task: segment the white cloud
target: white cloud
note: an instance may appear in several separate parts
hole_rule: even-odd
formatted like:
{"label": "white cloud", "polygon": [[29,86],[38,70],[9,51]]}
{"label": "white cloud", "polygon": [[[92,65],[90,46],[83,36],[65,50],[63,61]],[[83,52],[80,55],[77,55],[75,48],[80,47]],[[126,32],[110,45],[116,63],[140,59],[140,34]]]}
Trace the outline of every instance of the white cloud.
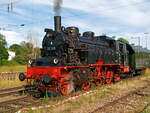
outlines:
{"label": "white cloud", "polygon": [[149,46],[150,40],[147,38],[150,37],[150,33],[148,34],[146,34],[142,32],[139,32],[135,33],[124,33],[119,36],[118,34],[117,38],[122,37],[123,37],[129,41],[130,41],[130,45],[132,43],[136,45],[139,45],[139,41],[140,41],[140,45],[143,45],[141,46],[146,47],[146,40],[147,42],[147,47],[150,48],[150,44]]}
{"label": "white cloud", "polygon": [[[144,2],[144,0],[112,0],[114,1],[106,0],[88,0],[84,0],[84,2],[81,0],[77,0],[73,2],[70,0],[64,0],[64,7],[71,8],[83,11],[94,14],[97,16],[99,15],[99,16],[103,15],[107,17],[112,18],[112,19],[120,21],[120,23],[124,22],[125,24],[129,24],[135,26],[142,27],[140,26],[150,25],[149,21],[150,19],[150,15],[149,13],[145,13],[145,11],[141,10],[140,11],[141,7],[140,3]],[[147,6],[149,5],[143,4]],[[145,10],[147,10],[146,8]]]}
{"label": "white cloud", "polygon": [[0,33],[4,35],[6,38],[6,40],[9,46],[13,44],[18,44],[22,41],[26,41],[25,40],[24,36],[23,38],[21,34],[14,31],[10,31],[0,30]]}
{"label": "white cloud", "polygon": [[65,19],[64,21],[64,25],[67,26],[71,26],[69,25],[74,26],[75,26],[79,28],[80,32],[91,31],[92,31],[96,34],[94,35],[106,34],[106,31],[118,31],[118,28],[111,26],[101,26],[98,24],[92,23],[92,22],[87,20],[83,18],[73,18],[75,19],[71,18],[73,19]]}
{"label": "white cloud", "polygon": [[[141,7],[140,3],[144,2],[146,0],[112,0],[114,1],[106,0],[84,0],[84,3],[83,0],[77,0],[73,1],[69,0],[63,0],[63,5],[61,5],[65,8],[68,8],[76,10],[81,10],[81,11],[93,14],[97,17],[101,18],[101,16],[104,16],[120,23],[122,23],[132,25],[136,27],[145,27],[146,25],[150,25],[149,21],[150,19],[150,13],[148,12],[144,12],[148,9],[142,10],[140,9],[145,7],[143,7]],[[51,6],[53,5],[53,0],[24,0],[16,4],[25,4],[30,7],[32,7],[32,4]],[[20,9],[16,8],[16,11],[20,13],[21,14],[28,15],[28,17],[32,17],[33,14],[27,10]],[[145,3],[144,6],[148,6],[149,5]],[[47,10],[47,8],[44,9]],[[38,10],[38,5],[37,8]],[[28,19],[31,20],[33,19]],[[42,10],[44,10],[43,8]],[[52,10],[51,12],[53,12]],[[39,13],[38,11],[37,13]]]}

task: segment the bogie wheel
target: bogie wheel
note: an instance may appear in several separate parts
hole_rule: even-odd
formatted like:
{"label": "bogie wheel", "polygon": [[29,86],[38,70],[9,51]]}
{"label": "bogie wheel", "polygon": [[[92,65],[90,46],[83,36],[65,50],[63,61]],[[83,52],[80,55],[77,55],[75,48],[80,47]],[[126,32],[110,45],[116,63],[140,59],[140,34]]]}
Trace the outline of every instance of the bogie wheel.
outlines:
{"label": "bogie wheel", "polygon": [[82,84],[82,89],[84,90],[88,90],[91,86],[91,82],[89,81],[86,82]]}
{"label": "bogie wheel", "polygon": [[104,82],[103,78],[98,78],[100,79],[95,79],[95,82],[96,86],[100,86],[98,87],[102,86],[102,85]]}
{"label": "bogie wheel", "polygon": [[42,95],[41,91],[36,91],[33,93],[32,94],[33,97],[38,98],[42,97]]}

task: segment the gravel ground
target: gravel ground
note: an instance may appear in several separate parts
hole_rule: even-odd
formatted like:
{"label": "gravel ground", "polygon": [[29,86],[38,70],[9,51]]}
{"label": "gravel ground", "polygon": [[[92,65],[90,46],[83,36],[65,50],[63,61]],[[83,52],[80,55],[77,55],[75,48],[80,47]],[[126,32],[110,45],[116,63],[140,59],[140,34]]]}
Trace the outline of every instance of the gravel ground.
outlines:
{"label": "gravel ground", "polygon": [[[119,98],[124,95],[125,95],[129,92],[140,86],[144,85],[146,82],[141,81],[144,82],[139,84],[138,86],[136,83],[134,87],[129,87],[125,90],[123,87],[124,90],[113,91],[106,96],[107,97],[101,98],[101,99],[89,104],[89,102],[86,106],[86,108],[84,107],[83,109],[83,107],[79,110],[73,112],[76,113],[106,113],[135,113],[139,112],[143,109],[144,109],[145,105],[146,107],[147,105],[150,101],[146,99],[145,98],[145,94],[148,98],[148,95],[150,95],[150,87],[144,89],[139,91],[139,92],[130,95],[125,98],[120,100],[116,103],[115,103],[112,105],[106,107],[95,112],[92,112],[96,109],[102,106],[103,106],[109,102],[110,102]],[[111,86],[110,87],[110,88],[114,86],[113,85]],[[120,84],[119,82],[118,86]],[[149,97],[150,99],[150,96]]]}
{"label": "gravel ground", "polygon": [[99,110],[96,112],[94,113],[134,113],[140,111],[141,109],[145,109],[144,108],[147,104],[148,102],[147,101],[142,98],[144,97],[134,94],[132,95],[131,95],[127,98],[121,100],[114,104],[114,105],[106,107],[100,110]]}

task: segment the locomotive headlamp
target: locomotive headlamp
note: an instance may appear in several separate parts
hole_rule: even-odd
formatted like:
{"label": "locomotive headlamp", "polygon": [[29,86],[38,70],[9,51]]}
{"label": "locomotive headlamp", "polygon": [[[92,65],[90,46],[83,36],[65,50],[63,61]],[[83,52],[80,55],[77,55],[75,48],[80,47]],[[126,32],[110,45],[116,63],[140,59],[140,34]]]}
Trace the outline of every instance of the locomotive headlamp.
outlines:
{"label": "locomotive headlamp", "polygon": [[46,35],[48,38],[52,38],[53,36],[53,34],[49,33]]}
{"label": "locomotive headlamp", "polygon": [[54,58],[53,62],[55,63],[53,64],[58,64],[59,60],[56,58]]}
{"label": "locomotive headlamp", "polygon": [[76,32],[73,30],[74,29],[70,30],[70,33]]}
{"label": "locomotive headlamp", "polygon": [[33,60],[29,60],[28,62],[31,66],[32,61]]}

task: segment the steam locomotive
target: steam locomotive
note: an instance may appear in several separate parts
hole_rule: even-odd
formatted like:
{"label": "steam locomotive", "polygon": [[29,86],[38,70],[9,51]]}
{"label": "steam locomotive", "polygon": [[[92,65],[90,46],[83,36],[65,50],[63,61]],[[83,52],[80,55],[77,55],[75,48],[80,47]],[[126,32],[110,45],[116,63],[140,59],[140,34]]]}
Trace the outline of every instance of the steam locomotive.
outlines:
{"label": "steam locomotive", "polygon": [[135,53],[133,49],[129,44],[121,42],[122,41],[117,41],[105,35],[95,36],[94,32],[89,31],[85,32],[81,35],[77,27],[68,27],[66,28],[61,26],[61,16],[55,16],[54,19],[55,26],[55,30],[49,29],[45,29],[46,34],[43,39],[41,53],[41,58],[39,58],[32,60],[31,66],[27,68],[27,74],[21,73],[19,74],[19,78],[22,82],[26,79],[34,80],[33,85],[37,91],[36,96],[42,96],[46,91],[49,96],[54,95],[67,95],[79,89],[88,90],[93,83],[100,87],[104,83],[109,84],[113,81],[119,81],[122,74],[127,75],[133,75],[135,72]]}

